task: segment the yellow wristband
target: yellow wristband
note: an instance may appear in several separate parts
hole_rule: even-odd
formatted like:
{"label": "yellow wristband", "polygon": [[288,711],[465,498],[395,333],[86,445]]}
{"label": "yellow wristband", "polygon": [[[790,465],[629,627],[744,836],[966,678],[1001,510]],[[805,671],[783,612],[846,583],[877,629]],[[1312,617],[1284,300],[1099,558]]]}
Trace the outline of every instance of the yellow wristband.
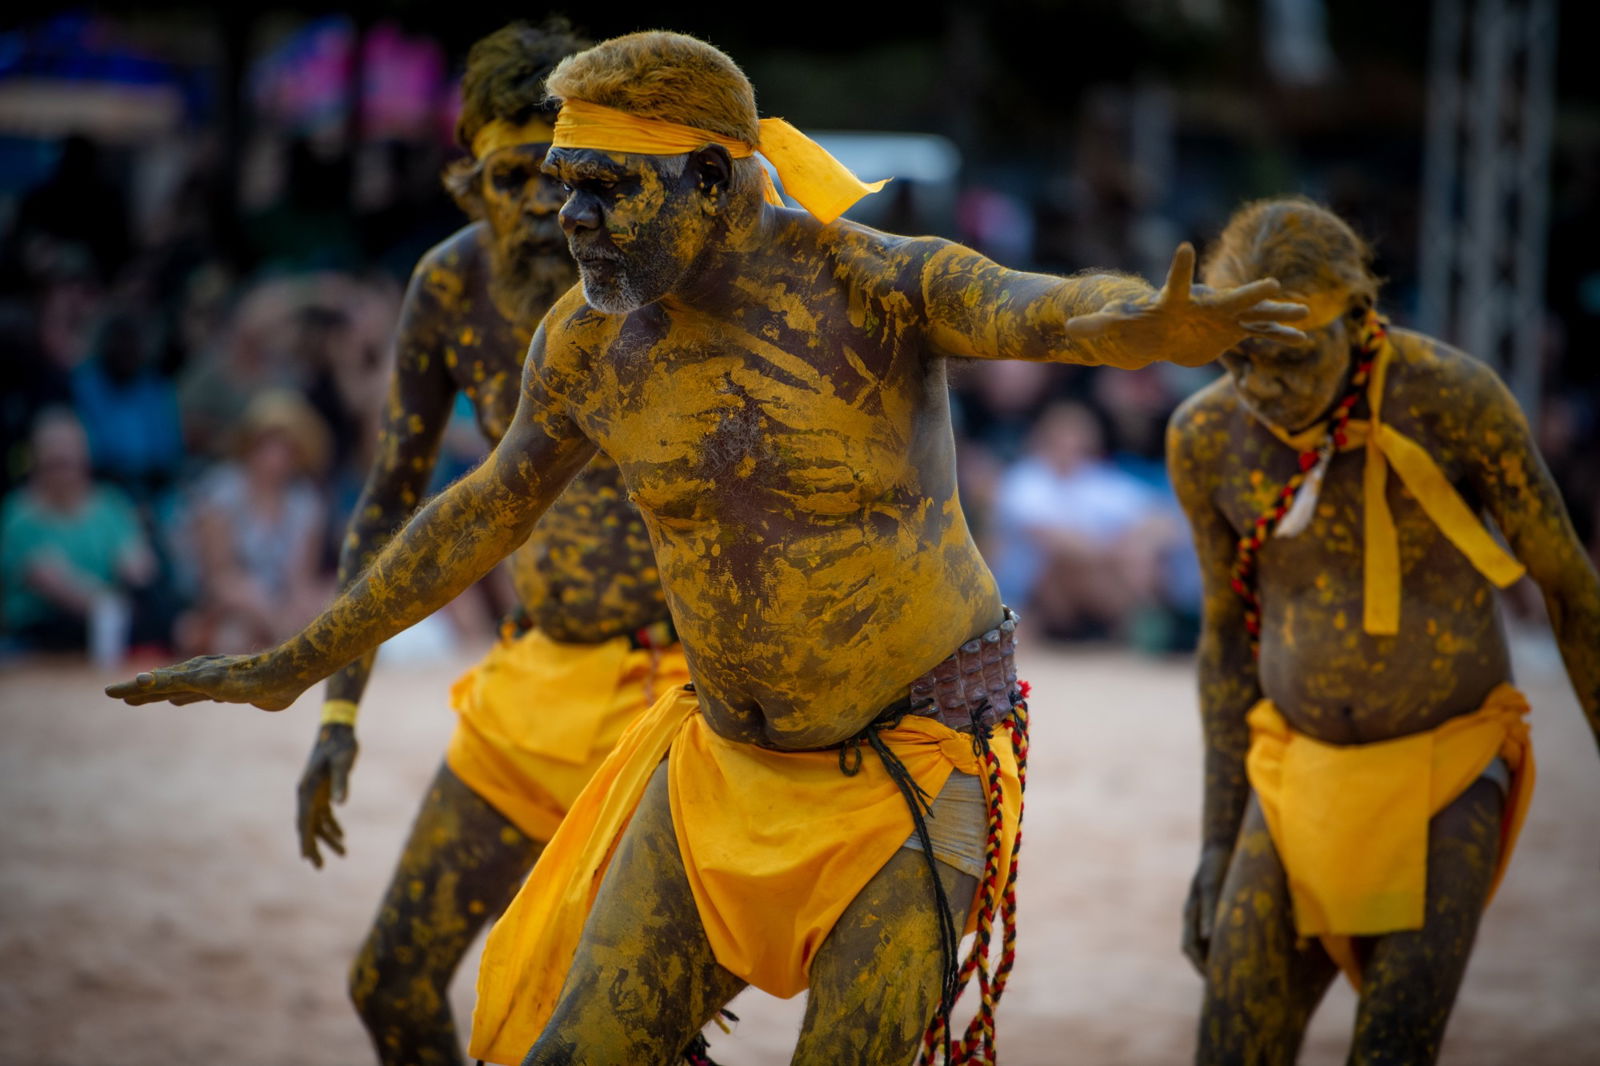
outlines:
{"label": "yellow wristband", "polygon": [[321,724],[326,725],[333,724],[351,726],[355,724],[358,713],[358,705],[355,701],[342,699],[330,699],[323,702],[321,716]]}

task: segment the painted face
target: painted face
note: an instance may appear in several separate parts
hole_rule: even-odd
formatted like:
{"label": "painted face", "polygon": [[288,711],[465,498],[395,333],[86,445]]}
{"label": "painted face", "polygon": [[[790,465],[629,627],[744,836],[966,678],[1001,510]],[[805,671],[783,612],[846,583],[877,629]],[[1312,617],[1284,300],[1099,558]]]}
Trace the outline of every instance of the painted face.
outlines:
{"label": "painted face", "polygon": [[491,295],[501,312],[516,321],[535,321],[578,277],[567,251],[558,216],[565,196],[559,183],[543,175],[540,170],[548,147],[542,143],[505,147],[492,152],[483,160],[482,193],[484,216],[492,236],[492,264]]}
{"label": "painted face", "polygon": [[1289,295],[1282,298],[1306,303],[1311,309],[1311,322],[1295,324],[1309,337],[1305,345],[1292,345],[1261,338],[1248,338],[1220,357],[1241,397],[1258,415],[1287,430],[1297,431],[1313,424],[1338,400],[1351,366],[1350,350],[1358,324],[1366,309],[1364,302],[1356,298],[1331,300]]}
{"label": "painted face", "polygon": [[569,196],[559,216],[583,282],[586,301],[595,309],[608,313],[628,313],[668,295],[681,283],[702,248],[709,225],[682,173],[682,157],[613,154],[590,149],[552,149],[544,169],[563,183]]}

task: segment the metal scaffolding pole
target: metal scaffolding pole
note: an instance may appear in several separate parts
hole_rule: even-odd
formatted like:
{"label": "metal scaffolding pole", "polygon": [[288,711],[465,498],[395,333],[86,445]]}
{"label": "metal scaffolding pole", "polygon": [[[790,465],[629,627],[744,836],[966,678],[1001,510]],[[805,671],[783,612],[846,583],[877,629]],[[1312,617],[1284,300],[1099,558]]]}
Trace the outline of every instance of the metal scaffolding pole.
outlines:
{"label": "metal scaffolding pole", "polygon": [[1544,263],[1547,239],[1556,19],[1555,0],[1435,0],[1423,184],[1418,325],[1425,331],[1453,342],[1498,368],[1531,418],[1536,416],[1542,376],[1540,341],[1544,308]]}

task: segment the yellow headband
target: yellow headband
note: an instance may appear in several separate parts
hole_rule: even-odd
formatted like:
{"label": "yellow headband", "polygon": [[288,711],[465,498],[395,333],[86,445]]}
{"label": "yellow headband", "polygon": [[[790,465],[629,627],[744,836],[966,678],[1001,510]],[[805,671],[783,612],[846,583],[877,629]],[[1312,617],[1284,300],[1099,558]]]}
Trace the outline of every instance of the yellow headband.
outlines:
{"label": "yellow headband", "polygon": [[536,115],[522,124],[514,124],[502,119],[494,119],[479,129],[472,142],[473,157],[480,160],[493,152],[503,148],[532,144],[546,144],[552,141],[555,129],[544,117]]}
{"label": "yellow headband", "polygon": [[[735,159],[743,159],[758,151],[774,165],[786,192],[823,223],[830,223],[865,195],[879,191],[888,179],[865,184],[814,141],[781,118],[760,119],[760,142],[756,144],[680,124],[639,116],[576,99],[566,99],[555,123],[553,147],[589,149],[628,154],[675,155],[696,151],[709,143],[720,145]],[[767,203],[782,205],[768,175],[764,186]]]}

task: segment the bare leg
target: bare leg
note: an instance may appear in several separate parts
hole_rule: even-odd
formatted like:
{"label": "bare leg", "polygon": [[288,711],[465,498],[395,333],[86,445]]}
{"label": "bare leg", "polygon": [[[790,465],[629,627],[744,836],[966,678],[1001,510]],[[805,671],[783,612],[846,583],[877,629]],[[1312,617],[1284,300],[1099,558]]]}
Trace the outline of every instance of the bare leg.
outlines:
{"label": "bare leg", "polygon": [[1196,1062],[1207,1064],[1279,1066],[1295,1060],[1309,1019],[1337,970],[1317,941],[1298,946],[1286,880],[1258,803],[1252,796],[1223,886],[1207,962],[1206,982]]}
{"label": "bare leg", "polygon": [[600,888],[557,1005],[548,1024],[524,1060],[524,1066],[662,1066],[677,1060],[686,1044],[745,983],[717,963],[702,927],[677,845],[669,805],[665,763],[655,772],[625,833]]}
{"label": "bare leg", "polygon": [[[923,853],[902,848],[853,900],[818,951],[811,968],[811,994],[793,1064],[874,1063],[895,1064],[912,1062],[922,1034],[937,1007],[941,961],[938,928],[926,860]],[[937,864],[959,930],[976,891],[976,879],[941,863]]]}
{"label": "bare leg", "polygon": [[1432,819],[1429,836],[1426,923],[1422,930],[1393,933],[1373,940],[1363,968],[1364,984],[1349,1063],[1370,1066],[1382,1064],[1424,1064],[1434,1062],[1467,964],[1498,859],[1504,797],[1495,783],[1481,779]]}
{"label": "bare leg", "polygon": [[431,1066],[463,1063],[458,1035],[448,1001],[448,985],[465,952],[486,920],[501,913],[533,864],[543,845],[526,836],[442,764],[420,809],[377,916],[350,974],[350,995],[384,1066]]}

